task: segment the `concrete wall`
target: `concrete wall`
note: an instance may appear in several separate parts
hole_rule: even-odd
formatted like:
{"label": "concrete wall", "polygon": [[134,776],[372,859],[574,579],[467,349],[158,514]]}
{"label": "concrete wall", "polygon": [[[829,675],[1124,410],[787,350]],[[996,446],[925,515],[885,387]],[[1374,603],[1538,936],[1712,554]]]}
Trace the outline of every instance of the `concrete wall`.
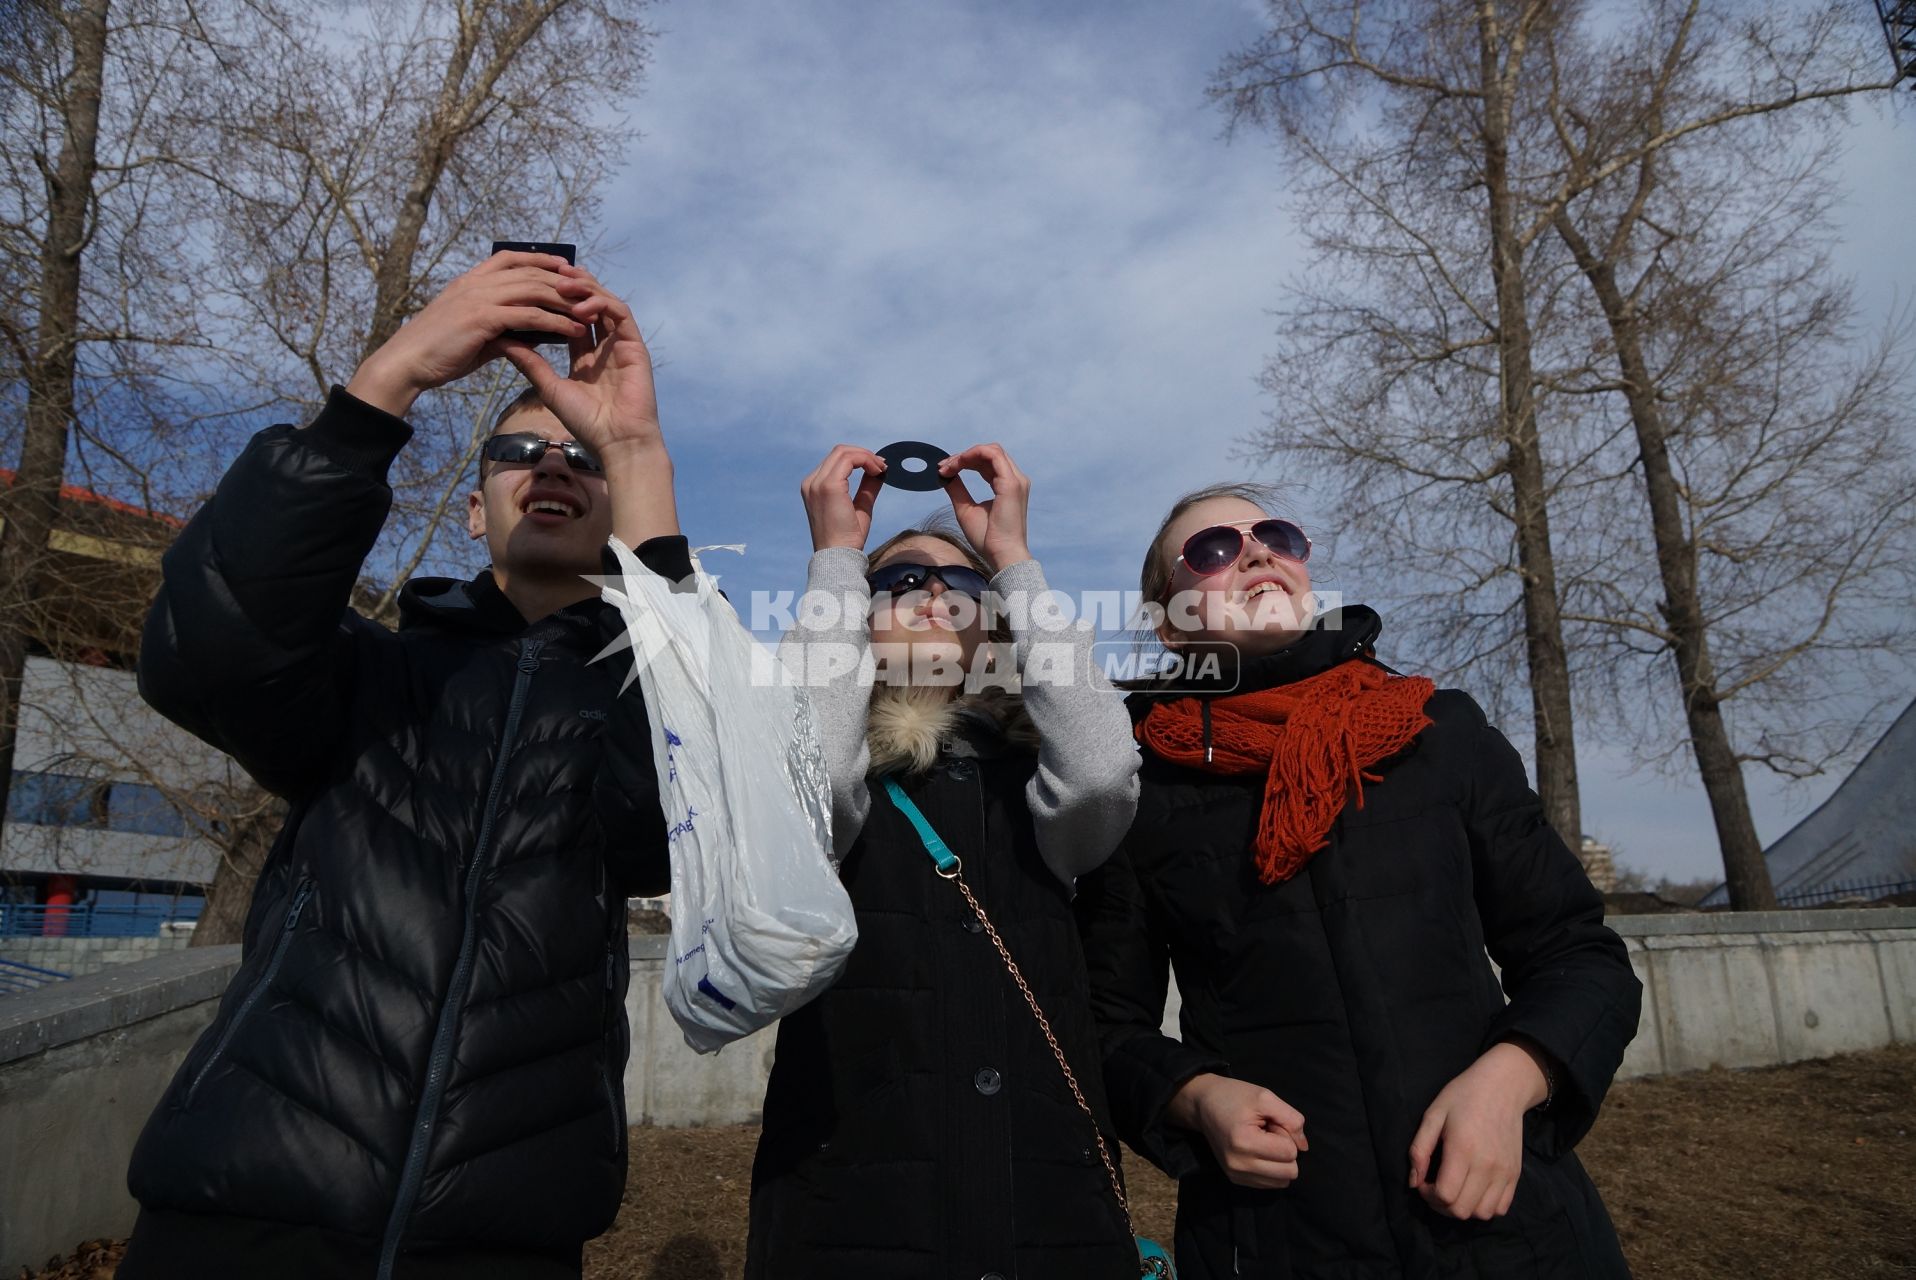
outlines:
{"label": "concrete wall", "polygon": [[[1916,909],[1862,909],[1616,917],[1609,922],[1623,938],[1644,991],[1643,1017],[1619,1078],[1728,1067],[1773,1065],[1916,1041]],[[686,1047],[659,994],[665,938],[634,938],[633,986],[628,999],[635,1049],[625,1082],[633,1122],[673,1126],[755,1122],[773,1054],[770,1030],[703,1059]],[[1174,984],[1167,1001],[1164,1029],[1176,1036],[1180,998]]]}
{"label": "concrete wall", "polygon": [[[88,1238],[124,1234],[135,1208],[124,1190],[124,1170],[139,1129],[195,1037],[210,1022],[218,996],[238,964],[237,947],[190,949],[0,1001],[0,1276],[44,1261]],[[1643,1024],[1621,1071],[1625,1077],[1724,1066],[1758,1066],[1916,1041],[1916,909],[1624,917],[1613,920],[1646,987]],[[627,1005],[635,1045],[624,1082],[632,1123],[685,1126],[751,1122],[758,1118],[775,1035],[769,1029],[709,1057],[693,1054],[669,1016],[660,993],[666,938],[633,938],[633,979]],[[1165,1025],[1175,1034],[1177,998],[1173,990]]]}
{"label": "concrete wall", "polygon": [[1916,908],[1619,917],[1610,922],[1625,941],[1645,990],[1642,1022],[1619,1074],[1623,1078],[1723,1067],[1765,1066],[1916,1041]]}
{"label": "concrete wall", "polygon": [[[125,1235],[137,1211],[123,1184],[126,1166],[140,1129],[189,1048],[214,1015],[219,997],[239,962],[237,946],[178,951],[0,1000],[0,1244],[0,1276],[39,1266],[88,1238]],[[675,1127],[750,1122],[758,1119],[775,1034],[769,1030],[703,1058],[688,1048],[663,1003],[661,978],[666,940],[662,937],[633,938],[633,980],[628,1002],[634,1045],[624,1084],[632,1123]]]}
{"label": "concrete wall", "polygon": [[0,938],[0,958],[28,964],[77,977],[94,974],[114,965],[141,961],[185,949],[191,940],[189,934],[175,937],[25,937]]}
{"label": "concrete wall", "polygon": [[762,1100],[772,1061],[776,1028],[768,1028],[722,1049],[717,1055],[701,1056],[688,1047],[662,996],[662,979],[668,940],[663,934],[631,938],[632,980],[626,1001],[633,1046],[625,1078],[626,1104],[632,1124],[680,1127],[756,1122],[760,1118]]}
{"label": "concrete wall", "polygon": [[213,1015],[219,997],[239,962],[237,945],[182,952],[0,999],[0,1201],[0,1274],[17,1274],[20,1267],[37,1268],[86,1239],[126,1234],[136,1209],[125,1188],[125,1171],[134,1141],[179,1063]]}

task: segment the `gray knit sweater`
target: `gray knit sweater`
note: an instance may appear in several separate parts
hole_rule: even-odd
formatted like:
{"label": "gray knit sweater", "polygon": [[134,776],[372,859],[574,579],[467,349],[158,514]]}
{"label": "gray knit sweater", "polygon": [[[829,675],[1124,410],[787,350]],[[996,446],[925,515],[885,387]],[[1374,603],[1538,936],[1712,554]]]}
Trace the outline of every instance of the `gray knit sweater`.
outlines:
{"label": "gray knit sweater", "polygon": [[[1137,806],[1139,756],[1123,702],[1094,661],[1095,630],[1086,620],[1064,625],[1045,608],[1050,593],[1038,562],[1025,559],[992,577],[990,587],[1007,601],[1026,710],[1040,737],[1037,766],[1026,793],[1040,851],[1050,869],[1067,884],[1106,861],[1128,829]],[[798,602],[797,623],[781,641],[780,658],[806,677],[832,787],[834,843],[841,857],[861,832],[870,805],[868,723],[876,670],[865,611],[867,558],[861,550],[827,547],[810,558],[806,595]]]}

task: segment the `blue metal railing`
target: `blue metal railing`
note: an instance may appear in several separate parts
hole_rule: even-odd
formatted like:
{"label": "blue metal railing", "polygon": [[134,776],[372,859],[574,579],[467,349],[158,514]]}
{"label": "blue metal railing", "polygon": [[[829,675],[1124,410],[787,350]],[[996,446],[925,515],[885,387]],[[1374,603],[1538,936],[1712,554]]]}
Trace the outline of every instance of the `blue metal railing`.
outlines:
{"label": "blue metal railing", "polygon": [[13,994],[34,990],[52,983],[69,979],[72,975],[0,957],[0,995]]}
{"label": "blue metal railing", "polygon": [[159,935],[163,923],[198,920],[204,905],[203,898],[183,898],[176,903],[130,906],[50,906],[42,904],[0,903],[0,938],[54,936],[81,937],[149,937]]}

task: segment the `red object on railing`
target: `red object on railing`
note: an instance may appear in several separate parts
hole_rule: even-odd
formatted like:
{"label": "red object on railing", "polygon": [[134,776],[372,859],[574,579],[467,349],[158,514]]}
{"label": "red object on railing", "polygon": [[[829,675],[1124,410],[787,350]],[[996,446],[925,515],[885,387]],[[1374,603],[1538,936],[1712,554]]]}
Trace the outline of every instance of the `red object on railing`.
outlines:
{"label": "red object on railing", "polygon": [[77,897],[78,882],[77,877],[70,875],[57,875],[49,878],[45,900],[47,910],[43,919],[42,936],[66,936],[69,911]]}

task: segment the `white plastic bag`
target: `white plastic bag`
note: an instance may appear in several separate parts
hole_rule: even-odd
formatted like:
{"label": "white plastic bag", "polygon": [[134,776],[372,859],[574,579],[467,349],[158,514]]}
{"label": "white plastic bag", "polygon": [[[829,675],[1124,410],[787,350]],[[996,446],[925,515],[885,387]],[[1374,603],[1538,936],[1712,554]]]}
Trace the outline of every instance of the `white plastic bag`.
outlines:
{"label": "white plastic bag", "polygon": [[624,587],[608,583],[602,595],[625,619],[651,726],[661,802],[669,829],[671,873],[671,950],[664,975],[664,999],[692,1049],[709,1054],[800,1007],[835,981],[856,941],[855,912],[832,863],[829,781],[805,691],[764,675],[777,664],[761,661],[758,681],[753,679],[755,641],[694,556],[695,590],[678,591],[614,539]]}

